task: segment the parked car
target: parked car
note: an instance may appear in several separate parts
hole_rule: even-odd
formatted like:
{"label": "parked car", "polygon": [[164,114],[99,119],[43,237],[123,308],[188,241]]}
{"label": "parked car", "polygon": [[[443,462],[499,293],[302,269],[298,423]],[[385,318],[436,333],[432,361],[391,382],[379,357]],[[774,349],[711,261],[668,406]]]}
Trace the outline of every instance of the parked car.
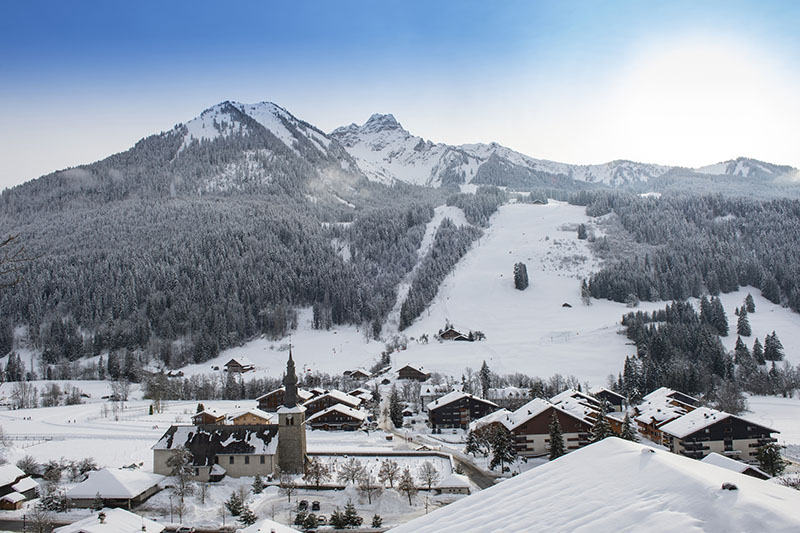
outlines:
{"label": "parked car", "polygon": [[327,517],[323,515],[317,515],[317,520],[319,524],[327,524]]}
{"label": "parked car", "polygon": [[176,529],[176,533],[192,533],[196,532],[194,527],[186,526],[181,526]]}
{"label": "parked car", "polygon": [[308,501],[306,500],[301,500],[298,504],[298,511],[306,511],[308,508]]}
{"label": "parked car", "polygon": [[313,501],[312,504],[311,510],[314,511],[319,511],[320,509],[320,502],[318,501]]}

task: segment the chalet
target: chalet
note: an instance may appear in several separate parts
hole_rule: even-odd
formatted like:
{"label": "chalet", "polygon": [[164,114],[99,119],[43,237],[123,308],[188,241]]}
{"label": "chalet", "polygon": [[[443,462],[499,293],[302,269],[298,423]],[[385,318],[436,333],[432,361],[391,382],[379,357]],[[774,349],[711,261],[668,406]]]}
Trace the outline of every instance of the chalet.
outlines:
{"label": "chalet", "polygon": [[[258,409],[267,412],[276,412],[279,407],[283,404],[285,391],[285,387],[281,387],[256,398]],[[297,388],[297,393],[298,401],[303,402],[312,398],[313,396],[312,392]]]}
{"label": "chalet", "polygon": [[423,383],[420,388],[420,402],[423,411],[427,411],[427,405],[437,399],[442,397],[452,390],[447,384],[442,384],[436,385],[428,383]]}
{"label": "chalet", "polygon": [[496,412],[476,421],[471,428],[478,430],[491,427],[496,424],[503,424],[514,436],[515,446],[518,454],[525,457],[534,457],[549,454],[550,436],[549,427],[554,413],[560,424],[566,450],[570,452],[587,445],[590,439],[593,420],[586,416],[582,416],[578,410],[566,410],[562,404],[557,405],[540,398],[535,398],[515,411],[502,413]]}
{"label": "chalet", "polygon": [[664,443],[673,452],[697,459],[701,459],[712,452],[753,464],[757,463],[756,455],[759,447],[776,440],[771,436],[778,431],[728,413],[704,407],[700,407],[660,427],[664,437]]}
{"label": "chalet", "polygon": [[430,373],[426,373],[422,371],[422,367],[416,368],[410,365],[407,365],[398,370],[398,379],[413,380],[423,382],[430,378]]}
{"label": "chalet", "polygon": [[154,446],[154,473],[170,476],[173,469],[166,464],[174,449],[183,446],[192,453],[194,478],[200,481],[210,481],[219,480],[226,474],[232,477],[252,476],[257,473],[265,476],[273,474],[277,467],[278,425],[202,425],[198,426],[171,426]]}
{"label": "chalet", "polygon": [[272,415],[269,413],[256,408],[255,408],[242,412],[234,413],[228,416],[230,421],[233,425],[264,425],[272,423]]}
{"label": "chalet", "polygon": [[715,452],[712,452],[700,461],[717,466],[759,479],[766,480],[772,477],[757,467],[719,454]]}
{"label": "chalet", "polygon": [[626,398],[622,395],[611,390],[601,387],[594,387],[589,390],[590,394],[607,405],[607,412],[623,412],[626,401]]}
{"label": "chalet", "polygon": [[129,509],[140,504],[160,490],[159,483],[165,480],[165,476],[136,470],[104,468],[100,470],[89,473],[87,479],[67,491],[66,495],[74,507],[83,508],[92,507],[98,496],[102,498],[104,507],[121,507]]}
{"label": "chalet", "polygon": [[634,419],[638,426],[639,432],[646,438],[658,444],[665,444],[663,434],[660,427],[694,410],[700,402],[696,399],[668,388],[662,387],[643,397],[643,402],[634,408]]}
{"label": "chalet", "polygon": [[494,403],[460,391],[453,391],[427,405],[429,421],[432,428],[467,428],[472,420],[477,420],[498,409],[498,406]]}
{"label": "chalet", "polygon": [[307,419],[306,424],[312,427],[312,429],[333,430],[347,430],[351,431],[360,428],[367,419],[366,413],[365,413],[338,403],[312,415]]}
{"label": "chalet", "polygon": [[327,390],[320,387],[314,387],[309,390],[310,395],[308,399],[310,399],[321,395],[328,391]]}
{"label": "chalet", "polygon": [[247,358],[243,356],[239,356],[231,359],[224,365],[226,371],[230,373],[244,373],[255,369],[255,365]]}
{"label": "chalet", "polygon": [[373,398],[373,393],[369,389],[363,388],[358,388],[348,392],[349,395],[360,399],[364,402],[370,402]]}
{"label": "chalet", "polygon": [[226,413],[220,409],[212,408],[205,408],[191,417],[192,423],[196,425],[207,424],[220,424],[224,423],[226,417]]}
{"label": "chalet", "polygon": [[98,513],[64,526],[54,529],[53,533],[159,533],[165,530],[165,526],[136,514],[123,509],[104,509]]}
{"label": "chalet", "polygon": [[456,473],[452,473],[440,481],[439,481],[435,487],[435,491],[440,494],[470,494],[471,485],[467,477]]}
{"label": "chalet", "polygon": [[446,329],[439,334],[439,338],[443,340],[468,341],[469,340],[468,336],[462,333],[451,327]]}
{"label": "chalet", "polygon": [[310,399],[302,404],[306,411],[308,417],[316,413],[324,410],[334,405],[339,404],[355,409],[359,407],[362,402],[361,399],[351,396],[341,391],[335,390],[331,390],[319,396]]}
{"label": "chalet", "polygon": [[354,370],[345,371],[343,375],[357,381],[362,381],[367,379],[371,376],[366,370],[358,368]]}
{"label": "chalet", "polygon": [[19,509],[25,500],[35,498],[38,483],[26,475],[22,470],[15,466],[10,464],[0,466],[0,509],[7,510],[12,510]]}

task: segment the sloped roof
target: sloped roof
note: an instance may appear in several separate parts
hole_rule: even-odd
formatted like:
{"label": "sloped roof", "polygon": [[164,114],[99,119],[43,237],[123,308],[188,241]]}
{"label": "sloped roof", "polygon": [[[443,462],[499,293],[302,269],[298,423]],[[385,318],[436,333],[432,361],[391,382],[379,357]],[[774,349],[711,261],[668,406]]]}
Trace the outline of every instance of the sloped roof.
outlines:
{"label": "sloped roof", "polygon": [[427,409],[432,410],[449,404],[464,398],[469,398],[479,402],[485,403],[493,406],[498,407],[495,403],[461,391],[453,391],[427,404]]}
{"label": "sloped roof", "polygon": [[700,407],[660,427],[660,429],[664,432],[676,437],[681,438],[685,437],[730,417],[745,421],[753,426],[764,427],[772,432],[778,432],[760,424],[747,421],[741,417],[737,417],[729,413],[705,407]]}
{"label": "sloped roof", "polygon": [[463,488],[461,487],[471,488],[471,484],[466,476],[455,473],[451,473],[451,474],[442,479],[436,486],[438,488]]}
{"label": "sloped roof", "polygon": [[323,394],[304,402],[303,406],[318,402],[323,398],[329,397],[332,398],[338,402],[355,407],[359,406],[362,400],[358,398],[338,390],[329,390]]}
{"label": "sloped roof", "polygon": [[356,410],[342,404],[338,403],[314,414],[307,419],[305,423],[309,423],[332,412],[336,412],[359,420],[363,422],[367,418],[367,414],[362,411]]}
{"label": "sloped roof", "polygon": [[254,363],[245,356],[238,356],[230,359],[225,365],[226,366],[232,363],[238,364],[243,367],[254,366]]}
{"label": "sloped roof", "polygon": [[94,498],[99,493],[103,498],[112,499],[126,499],[133,498],[146,491],[164,480],[164,476],[138,470],[104,468],[97,471],[90,472],[87,479],[67,491],[67,496],[72,499],[87,499]]}
{"label": "sloped roof", "polygon": [[[304,389],[298,388],[297,391],[297,398],[303,401],[310,399],[313,395],[312,393]],[[282,386],[269,392],[256,398],[256,401],[259,401],[279,392],[285,392],[285,388],[286,387]]]}
{"label": "sloped roof", "polygon": [[9,464],[0,466],[0,487],[8,485],[14,483],[16,480],[25,475],[23,471],[14,465]]}
{"label": "sloped roof", "polygon": [[595,396],[602,393],[610,394],[622,400],[625,400],[625,396],[614,391],[603,387],[596,386],[589,389],[590,394]]}
{"label": "sloped roof", "polygon": [[691,410],[691,406],[678,402],[679,406],[672,403],[674,400],[669,396],[676,391],[663,387],[644,397],[643,402],[635,408],[637,413],[635,420],[644,424],[648,424],[654,421],[658,424],[669,421],[684,415]]}
{"label": "sloped roof", "polygon": [[151,520],[142,517],[129,511],[119,508],[112,509],[106,508],[100,511],[105,514],[104,524],[98,518],[100,512],[94,513],[90,516],[66,526],[56,528],[53,533],[159,533],[164,530],[165,526]]}
{"label": "sloped roof", "polygon": [[[585,447],[399,526],[391,533],[534,532],[574,532],[646,531],[650,533],[693,532],[725,532],[800,531],[800,492],[668,452],[611,437]],[[734,483],[739,490],[722,490],[722,483]]]}
{"label": "sloped roof", "polygon": [[193,454],[193,465],[198,466],[209,466],[214,464],[213,458],[219,454],[245,454],[274,455],[277,448],[278,438],[278,426],[273,424],[265,425],[229,425],[171,426],[153,447],[154,450],[169,450],[184,446]]}
{"label": "sloped roof", "polygon": [[299,530],[290,527],[268,519],[264,519],[259,521],[252,525],[243,529],[237,530],[241,533],[298,533]]}
{"label": "sloped roof", "polygon": [[22,501],[23,501],[27,498],[18,492],[12,492],[0,497],[0,501],[7,501],[12,503],[16,503]]}
{"label": "sloped roof", "polygon": [[727,457],[715,452],[711,452],[704,458],[700,461],[707,463],[736,472],[743,473],[748,470],[753,470],[762,475],[766,479],[771,477],[760,469],[752,465]]}
{"label": "sloped roof", "polygon": [[251,408],[251,409],[235,411],[228,414],[228,418],[232,419],[232,420],[243,416],[249,414],[269,420],[273,419],[272,418],[272,414],[257,408]]}
{"label": "sloped roof", "polygon": [[23,493],[33,489],[37,489],[39,485],[35,480],[30,477],[24,477],[18,482],[12,485],[12,489],[18,492]]}
{"label": "sloped roof", "polygon": [[192,418],[199,416],[203,414],[206,414],[215,418],[222,418],[226,416],[226,412],[222,410],[217,408],[209,407],[210,408],[205,408],[200,412],[198,412],[192,415]]}
{"label": "sloped roof", "polygon": [[508,419],[506,426],[509,430],[512,430],[544,412],[551,407],[555,407],[552,403],[540,398],[535,398],[513,412]]}
{"label": "sloped roof", "polygon": [[501,408],[480,418],[470,422],[469,429],[473,431],[494,423],[502,423],[506,425],[512,412],[505,408]]}

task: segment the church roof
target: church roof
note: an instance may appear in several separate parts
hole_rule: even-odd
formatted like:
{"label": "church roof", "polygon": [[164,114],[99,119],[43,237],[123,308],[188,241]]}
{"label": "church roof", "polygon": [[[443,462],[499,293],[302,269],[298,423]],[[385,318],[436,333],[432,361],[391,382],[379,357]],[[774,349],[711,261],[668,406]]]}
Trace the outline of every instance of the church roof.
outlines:
{"label": "church roof", "polygon": [[276,452],[278,440],[278,426],[273,424],[261,425],[207,425],[193,426],[183,425],[170,427],[153,447],[154,450],[169,450],[184,446],[192,453],[194,466],[209,466],[214,464],[214,457],[220,454],[245,454],[272,455]]}

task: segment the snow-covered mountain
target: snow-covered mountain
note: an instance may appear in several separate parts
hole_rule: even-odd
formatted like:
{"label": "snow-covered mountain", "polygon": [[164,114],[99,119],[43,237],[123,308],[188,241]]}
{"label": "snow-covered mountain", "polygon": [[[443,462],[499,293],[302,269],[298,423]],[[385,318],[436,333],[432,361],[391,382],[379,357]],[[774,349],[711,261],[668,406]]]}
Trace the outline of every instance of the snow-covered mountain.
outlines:
{"label": "snow-covered mountain", "polygon": [[697,168],[696,171],[704,174],[736,176],[748,178],[778,178],[786,175],[795,173],[797,169],[784,165],[778,165],[740,156],[739,158]]}
{"label": "snow-covered mountain", "polygon": [[576,165],[534,158],[495,143],[452,145],[432,142],[410,133],[390,114],[375,114],[361,126],[354,123],[334,130],[330,136],[338,140],[352,156],[369,179],[386,183],[398,181],[420,185],[434,186],[469,183],[518,186],[598,184],[613,187],[644,183],[672,171],[678,171],[681,175],[694,173],[737,176],[761,180],[798,176],[797,169],[746,158],[741,158],[699,168],[695,170],[623,160],[591,165]]}
{"label": "snow-covered mountain", "polygon": [[420,185],[437,186],[445,184],[480,183],[510,185],[523,181],[547,180],[557,177],[584,182],[618,186],[645,181],[664,174],[670,167],[621,160],[597,165],[574,165],[533,158],[495,143],[483,143],[454,146],[428,141],[405,130],[392,115],[375,114],[361,126],[354,124],[338,128],[330,136],[337,139],[355,159],[363,172],[372,180],[384,182],[401,181]]}

